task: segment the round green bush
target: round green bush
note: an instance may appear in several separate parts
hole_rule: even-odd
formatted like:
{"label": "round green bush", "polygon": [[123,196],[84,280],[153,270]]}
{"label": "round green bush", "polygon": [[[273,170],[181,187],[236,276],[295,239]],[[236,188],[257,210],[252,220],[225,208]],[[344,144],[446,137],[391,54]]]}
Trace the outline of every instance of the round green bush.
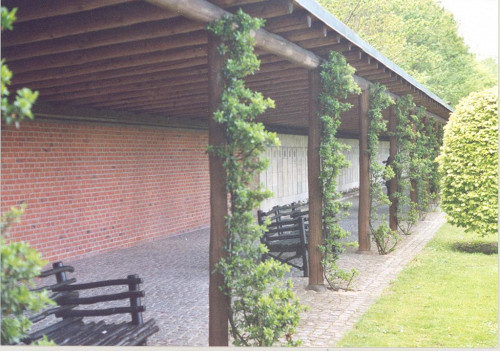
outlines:
{"label": "round green bush", "polygon": [[441,184],[442,208],[447,215],[450,223],[482,235],[498,232],[498,88],[494,87],[477,93],[472,93],[460,101],[444,130],[443,144],[439,158],[440,170],[442,174]]}

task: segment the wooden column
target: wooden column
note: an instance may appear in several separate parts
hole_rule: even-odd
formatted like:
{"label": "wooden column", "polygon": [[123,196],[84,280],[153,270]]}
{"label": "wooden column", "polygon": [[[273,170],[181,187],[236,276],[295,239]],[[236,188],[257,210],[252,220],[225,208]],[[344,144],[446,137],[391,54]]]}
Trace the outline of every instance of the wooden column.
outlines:
{"label": "wooden column", "polygon": [[[213,273],[215,265],[221,258],[227,256],[224,247],[224,241],[228,235],[225,224],[225,217],[228,209],[226,187],[226,173],[220,158],[210,154],[209,159],[210,183],[210,232],[209,265],[210,272],[209,285],[209,346],[228,346],[228,322],[230,302],[228,298],[219,288],[223,283],[223,276],[218,273]],[[217,50],[219,42],[218,38],[209,32],[208,48],[209,86],[209,145],[222,145],[225,141],[225,130],[224,126],[215,122],[213,116],[219,105],[223,88],[223,82],[222,69],[224,60]]]}
{"label": "wooden column", "polygon": [[325,291],[323,271],[321,264],[321,254],[318,248],[322,243],[322,193],[320,179],[320,154],[319,156],[321,137],[321,124],[318,115],[318,111],[319,95],[321,91],[320,69],[309,70],[309,123],[308,146],[308,181],[309,203],[309,284],[308,288],[317,291]]}
{"label": "wooden column", "polygon": [[370,215],[370,187],[369,168],[368,145],[368,126],[369,94],[369,90],[363,90],[359,98],[359,128],[360,132],[359,147],[359,170],[360,174],[359,179],[359,196],[358,219],[358,237],[359,247],[358,252],[361,253],[370,251],[369,219]]}
{"label": "wooden column", "polygon": [[[397,137],[393,134],[396,132],[397,124],[397,119],[395,107],[391,105],[389,113],[389,132],[391,133],[390,140],[390,149],[389,154],[388,165],[392,165],[395,159],[397,152],[398,146],[397,141]],[[399,180],[395,177],[390,181],[388,190],[389,194],[389,199],[391,202],[389,209],[389,225],[391,230],[397,230],[397,199],[395,199],[393,195],[397,191],[399,184],[398,185]]]}

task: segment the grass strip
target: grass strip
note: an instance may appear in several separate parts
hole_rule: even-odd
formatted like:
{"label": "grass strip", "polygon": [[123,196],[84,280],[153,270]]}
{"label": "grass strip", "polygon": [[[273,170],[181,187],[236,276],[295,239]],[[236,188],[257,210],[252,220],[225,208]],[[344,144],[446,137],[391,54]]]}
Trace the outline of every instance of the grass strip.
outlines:
{"label": "grass strip", "polygon": [[466,233],[462,230],[446,223],[439,230],[422,252],[418,254],[391,284],[378,301],[361,318],[352,330],[345,335],[336,346],[341,347],[436,347],[461,348],[492,348],[498,346],[498,236],[487,236],[482,238],[476,234]]}

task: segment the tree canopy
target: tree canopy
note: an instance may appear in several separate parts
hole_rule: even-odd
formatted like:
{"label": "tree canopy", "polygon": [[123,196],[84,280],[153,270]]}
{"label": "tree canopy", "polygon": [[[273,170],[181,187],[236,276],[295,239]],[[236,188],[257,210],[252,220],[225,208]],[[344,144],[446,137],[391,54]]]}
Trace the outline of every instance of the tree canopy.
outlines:
{"label": "tree canopy", "polygon": [[457,24],[451,12],[442,8],[436,0],[357,0],[319,0],[322,6],[353,30],[362,38],[440,97],[453,105],[473,91],[478,91],[498,84],[497,73],[498,64],[492,58],[478,62],[458,33]]}
{"label": "tree canopy", "polygon": [[447,214],[450,223],[482,235],[498,232],[498,97],[497,86],[478,93],[472,93],[467,97],[461,100],[444,129],[443,144],[439,160],[442,177],[441,181],[442,195],[441,207]]}

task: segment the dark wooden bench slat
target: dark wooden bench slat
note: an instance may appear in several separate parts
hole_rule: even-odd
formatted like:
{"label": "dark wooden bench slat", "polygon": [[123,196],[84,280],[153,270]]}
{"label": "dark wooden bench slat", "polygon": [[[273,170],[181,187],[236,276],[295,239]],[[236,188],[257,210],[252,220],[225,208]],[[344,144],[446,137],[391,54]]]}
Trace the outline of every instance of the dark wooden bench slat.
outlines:
{"label": "dark wooden bench slat", "polygon": [[62,330],[62,329],[67,327],[71,324],[80,322],[83,318],[73,318],[69,319],[65,319],[63,320],[48,326],[30,334],[29,336],[23,339],[23,343],[30,344],[30,343],[39,339],[44,335],[48,335],[52,332],[56,331],[57,330]]}
{"label": "dark wooden bench slat", "polygon": [[74,304],[79,305],[92,304],[100,302],[114,301],[119,300],[136,297],[145,297],[144,291],[129,291],[113,294],[93,296],[91,297],[63,297],[57,302],[61,305],[72,305]]}
{"label": "dark wooden bench slat", "polygon": [[76,305],[68,305],[66,306],[60,306],[52,308],[50,308],[36,315],[29,318],[32,323],[35,323],[40,321],[46,318],[51,315],[55,314],[59,312],[68,310],[72,308],[76,307]]}
{"label": "dark wooden bench slat", "polygon": [[70,266],[60,266],[62,267],[54,268],[41,272],[39,276],[41,278],[49,277],[51,275],[58,274],[56,273],[68,272],[73,273],[74,271],[74,267]]}
{"label": "dark wooden bench slat", "polygon": [[117,279],[101,281],[93,282],[89,283],[75,284],[54,288],[53,291],[63,291],[82,290],[91,289],[100,287],[104,287],[120,285],[137,284],[142,284],[142,278],[127,278],[125,279]]}
{"label": "dark wooden bench slat", "polygon": [[94,344],[96,340],[100,340],[104,337],[107,337],[109,333],[111,333],[115,330],[120,328],[123,326],[127,327],[127,323],[115,324],[107,324],[103,321],[94,324],[90,323],[86,324],[83,331],[79,334],[77,338],[72,338],[66,342],[67,345],[82,345],[89,346]]}
{"label": "dark wooden bench slat", "polygon": [[130,307],[115,307],[106,309],[84,310],[74,310],[74,309],[62,312],[56,314],[56,317],[82,317],[103,316],[107,316],[115,314],[131,313],[136,312],[145,312],[145,306],[132,306]]}
{"label": "dark wooden bench slat", "polygon": [[76,282],[76,278],[72,278],[63,282],[50,285],[44,286],[34,289],[30,290],[36,292],[44,290],[53,290],[63,286],[65,286],[73,283]]}
{"label": "dark wooden bench slat", "polygon": [[133,346],[140,345],[141,341],[146,339],[160,329],[156,326],[151,325],[153,324],[148,325],[148,322],[151,322],[152,320],[143,324],[132,333],[125,338],[121,341],[116,344],[116,346]]}
{"label": "dark wooden bench slat", "polygon": [[108,330],[104,336],[97,340],[89,341],[89,346],[100,346],[105,345],[109,343],[109,345],[116,345],[119,339],[128,333],[137,328],[137,326],[126,323],[121,323]]}

